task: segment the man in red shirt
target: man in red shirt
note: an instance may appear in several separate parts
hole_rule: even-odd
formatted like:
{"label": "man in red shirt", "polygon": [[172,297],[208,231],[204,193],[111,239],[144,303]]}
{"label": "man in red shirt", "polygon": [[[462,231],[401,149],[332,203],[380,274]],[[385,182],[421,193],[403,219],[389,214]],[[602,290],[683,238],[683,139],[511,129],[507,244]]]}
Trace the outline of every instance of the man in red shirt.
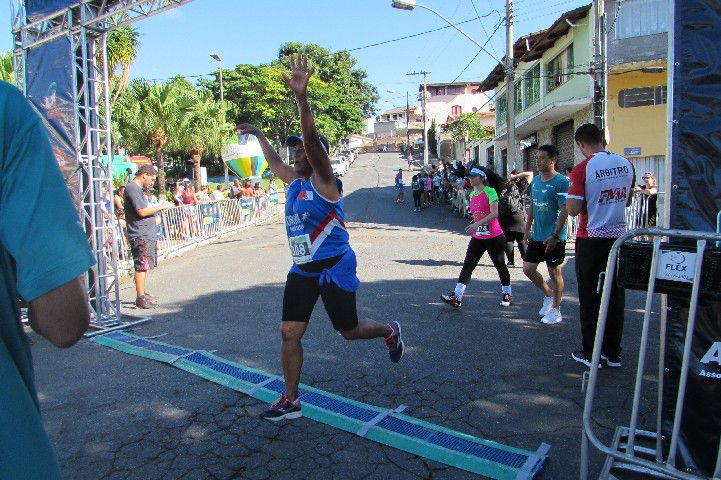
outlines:
{"label": "man in red shirt", "polygon": [[[597,290],[600,273],[605,271],[611,248],[616,239],[626,232],[625,209],[630,203],[635,182],[634,166],[624,157],[605,151],[602,131],[593,124],[585,124],[578,128],[575,134],[576,144],[587,158],[572,169],[566,206],[570,216],[580,215],[580,219],[576,242],[576,258],[575,267],[578,285],[582,339],[582,349],[572,353],[572,359],[590,367],[601,298]],[[625,295],[623,289],[613,286],[602,348],[602,365],[608,367],[621,367],[621,342],[624,320]]]}

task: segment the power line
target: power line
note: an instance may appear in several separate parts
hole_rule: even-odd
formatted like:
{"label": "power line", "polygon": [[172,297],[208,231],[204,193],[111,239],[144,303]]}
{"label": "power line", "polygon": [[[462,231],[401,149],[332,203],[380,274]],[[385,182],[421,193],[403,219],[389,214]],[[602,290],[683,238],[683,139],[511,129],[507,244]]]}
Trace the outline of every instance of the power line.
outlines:
{"label": "power line", "polygon": [[[476,14],[479,18],[479,22],[487,38],[492,38],[493,34],[489,35],[487,30],[482,20],[480,20],[481,15],[479,13],[476,7],[475,0],[471,0],[471,3]],[[490,11],[487,15],[483,16],[484,18],[491,15],[494,12],[498,13],[500,18],[500,12],[494,9]],[[498,56],[497,52],[492,43],[490,47],[496,56]]]}
{"label": "power line", "polygon": [[[479,49],[477,53],[474,56],[463,69],[456,77],[452,82],[456,82],[461,75],[466,71],[479,55],[483,50]],[[490,36],[487,39],[483,46],[485,47],[491,40],[498,30],[503,23],[503,20],[501,19]]]}
{"label": "power line", "polygon": [[[325,56],[331,56],[346,52],[352,52],[396,42],[425,35],[450,28],[454,28],[451,25],[445,26],[396,38],[374,43],[348,49],[344,49],[329,53]],[[210,73],[193,75],[181,75],[185,78],[196,78],[215,75],[216,71]],[[170,77],[151,79],[142,79],[150,82],[168,80],[180,75],[180,74],[177,74]],[[475,17],[469,19],[463,20],[456,23],[458,25],[468,23],[478,19],[481,17]]]}

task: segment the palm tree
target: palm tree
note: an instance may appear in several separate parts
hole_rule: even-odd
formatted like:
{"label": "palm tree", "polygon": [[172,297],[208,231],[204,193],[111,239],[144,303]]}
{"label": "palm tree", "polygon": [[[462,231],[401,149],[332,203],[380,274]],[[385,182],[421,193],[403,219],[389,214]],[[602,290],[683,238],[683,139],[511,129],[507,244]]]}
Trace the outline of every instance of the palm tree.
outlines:
{"label": "palm tree", "polygon": [[15,84],[14,70],[13,63],[13,57],[12,52],[0,52],[0,80],[13,84]]}
{"label": "palm tree", "polygon": [[[131,65],[136,60],[139,44],[139,33],[127,24],[112,31],[108,34],[107,49],[107,56],[108,70],[110,73],[110,88],[112,93],[111,106],[116,103],[121,93],[128,86]],[[115,72],[120,69],[119,75]]]}
{"label": "palm tree", "polygon": [[134,151],[150,153],[155,156],[158,169],[159,192],[162,199],[165,194],[164,150],[168,147],[178,151],[184,135],[186,121],[194,107],[192,100],[182,93],[174,82],[151,84],[141,81],[135,81],[130,84],[128,91],[121,95],[118,106],[115,110],[120,131],[125,145]]}

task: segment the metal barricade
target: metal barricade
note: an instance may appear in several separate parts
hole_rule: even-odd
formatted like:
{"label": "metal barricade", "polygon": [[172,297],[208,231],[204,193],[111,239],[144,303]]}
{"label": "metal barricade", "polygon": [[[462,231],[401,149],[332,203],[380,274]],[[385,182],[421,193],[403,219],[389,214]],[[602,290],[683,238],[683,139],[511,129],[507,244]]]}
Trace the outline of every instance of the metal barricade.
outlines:
{"label": "metal barricade", "polygon": [[[721,241],[721,234],[653,228],[630,231],[617,239],[611,250],[607,264],[590,371],[587,384],[583,417],[583,435],[581,449],[581,480],[588,479],[589,457],[589,443],[608,457],[599,479],[617,478],[610,473],[612,469],[623,470],[666,479],[701,480],[705,478],[677,469],[676,462],[689,366],[694,329],[701,285],[703,262],[707,244]],[[612,287],[615,281],[619,251],[626,242],[635,238],[652,238],[652,255],[650,263],[644,315],[629,427],[617,426],[612,445],[606,446],[594,432],[592,417],[605,331]],[[639,415],[644,379],[646,357],[649,346],[652,302],[657,286],[669,282],[656,277],[662,251],[674,252],[678,245],[661,243],[662,238],[695,241],[696,245],[694,266],[679,381],[675,404],[672,433],[668,455],[664,458],[662,429],[663,389],[665,367],[666,315],[662,314],[660,324],[660,343],[658,363],[658,392],[655,431],[642,430],[639,426]],[[721,478],[721,444],[713,478]],[[650,442],[651,447],[638,445],[642,440]]]}
{"label": "metal barricade", "polygon": [[[158,255],[160,259],[175,256],[186,250],[272,219],[280,212],[277,193],[276,195],[241,199],[232,199],[193,205],[183,205],[163,211],[158,215]],[[130,271],[133,266],[132,257],[125,232],[119,227],[118,237],[119,268],[123,271]]]}

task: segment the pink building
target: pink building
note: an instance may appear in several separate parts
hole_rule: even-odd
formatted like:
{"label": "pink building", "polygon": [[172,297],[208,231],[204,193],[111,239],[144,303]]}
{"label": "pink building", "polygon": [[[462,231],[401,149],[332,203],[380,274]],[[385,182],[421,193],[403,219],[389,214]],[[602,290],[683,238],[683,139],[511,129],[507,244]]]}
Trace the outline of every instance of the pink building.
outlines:
{"label": "pink building", "polygon": [[[457,82],[449,83],[431,83],[427,85],[428,94],[426,103],[428,128],[434,119],[439,128],[443,125],[451,122],[464,113],[480,113],[482,124],[489,126],[495,126],[495,115],[494,106],[487,95],[479,90],[480,83]],[[419,92],[424,92],[422,83],[419,87]]]}

